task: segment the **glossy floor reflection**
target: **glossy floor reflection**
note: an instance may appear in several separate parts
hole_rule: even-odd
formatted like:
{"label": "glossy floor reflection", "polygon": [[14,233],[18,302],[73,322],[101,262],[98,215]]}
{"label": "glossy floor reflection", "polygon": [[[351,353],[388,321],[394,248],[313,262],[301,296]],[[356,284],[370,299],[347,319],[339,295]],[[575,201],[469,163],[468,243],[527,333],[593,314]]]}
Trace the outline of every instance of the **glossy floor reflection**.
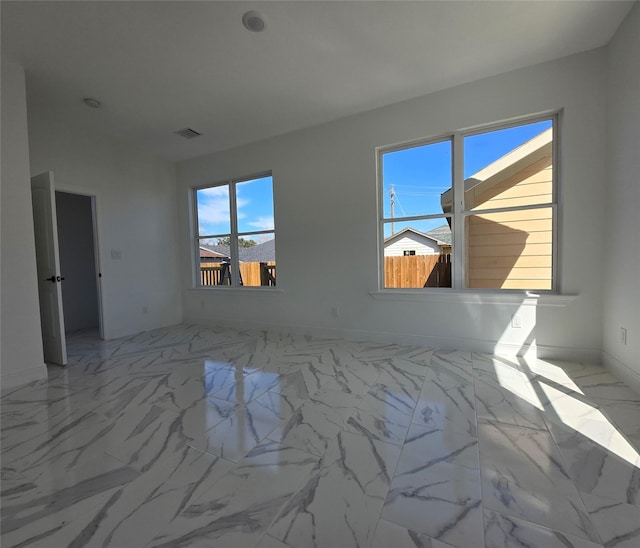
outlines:
{"label": "glossy floor reflection", "polygon": [[2,392],[2,547],[219,547],[223,548],[470,547],[640,547],[640,397],[598,365],[520,359],[392,345],[313,339],[291,335],[182,325],[112,341],[97,341],[91,333],[76,333],[69,342],[70,364],[65,368],[50,368],[48,379]]}

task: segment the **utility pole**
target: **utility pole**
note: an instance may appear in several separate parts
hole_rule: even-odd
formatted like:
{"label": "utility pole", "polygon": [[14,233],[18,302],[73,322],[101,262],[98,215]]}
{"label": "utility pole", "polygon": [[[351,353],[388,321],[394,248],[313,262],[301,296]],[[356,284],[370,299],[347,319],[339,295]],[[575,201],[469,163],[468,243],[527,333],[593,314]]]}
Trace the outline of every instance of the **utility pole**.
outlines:
{"label": "utility pole", "polygon": [[391,234],[394,235],[395,233],[393,218],[394,219],[395,196],[394,186],[392,185],[391,185],[390,190],[390,209],[392,222],[391,223]]}

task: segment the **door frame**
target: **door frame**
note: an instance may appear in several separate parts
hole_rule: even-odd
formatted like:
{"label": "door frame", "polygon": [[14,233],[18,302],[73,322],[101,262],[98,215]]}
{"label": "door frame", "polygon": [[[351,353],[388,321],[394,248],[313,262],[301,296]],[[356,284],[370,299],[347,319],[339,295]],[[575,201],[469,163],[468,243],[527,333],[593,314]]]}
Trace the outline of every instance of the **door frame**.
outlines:
{"label": "door frame", "polygon": [[100,242],[101,238],[100,220],[98,200],[99,194],[95,189],[90,189],[63,183],[58,183],[54,181],[55,192],[61,192],[89,197],[91,201],[91,208],[93,229],[94,251],[98,313],[98,320],[99,336],[101,340],[105,338],[104,334],[106,330],[102,294],[102,279]]}

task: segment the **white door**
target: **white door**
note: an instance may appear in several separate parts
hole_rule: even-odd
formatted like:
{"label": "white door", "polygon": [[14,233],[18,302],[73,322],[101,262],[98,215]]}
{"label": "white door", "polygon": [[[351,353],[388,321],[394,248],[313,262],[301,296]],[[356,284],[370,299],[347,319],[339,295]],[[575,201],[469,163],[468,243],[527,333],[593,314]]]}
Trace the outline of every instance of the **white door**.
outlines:
{"label": "white door", "polygon": [[47,172],[31,178],[33,212],[35,235],[36,253],[41,322],[45,362],[65,365],[67,361],[61,283],[64,278],[61,276],[58,243],[54,180],[52,172]]}

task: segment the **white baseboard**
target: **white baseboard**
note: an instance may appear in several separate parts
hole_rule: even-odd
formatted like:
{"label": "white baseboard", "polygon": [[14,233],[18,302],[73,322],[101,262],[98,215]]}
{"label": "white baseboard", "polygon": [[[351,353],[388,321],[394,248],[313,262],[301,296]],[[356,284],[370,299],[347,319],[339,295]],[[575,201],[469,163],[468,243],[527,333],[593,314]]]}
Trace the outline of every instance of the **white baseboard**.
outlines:
{"label": "white baseboard", "polygon": [[281,324],[270,324],[266,326],[261,322],[192,317],[185,318],[185,322],[213,326],[220,326],[234,328],[279,331],[325,339],[343,339],[355,341],[378,342],[389,344],[412,345],[448,350],[458,350],[512,356],[519,356],[551,358],[573,361],[601,363],[601,351],[597,349],[585,349],[566,347],[538,346],[535,342],[526,344],[506,343],[480,339],[445,337],[388,332],[370,331],[301,325],[293,326]]}
{"label": "white baseboard", "polygon": [[628,384],[634,391],[640,394],[640,372],[636,371],[626,364],[605,351],[602,351],[602,363],[609,371],[621,380]]}
{"label": "white baseboard", "polygon": [[2,390],[22,385],[33,381],[42,379],[48,376],[46,365],[42,363],[42,365],[15,372],[3,374],[0,377],[0,387]]}

